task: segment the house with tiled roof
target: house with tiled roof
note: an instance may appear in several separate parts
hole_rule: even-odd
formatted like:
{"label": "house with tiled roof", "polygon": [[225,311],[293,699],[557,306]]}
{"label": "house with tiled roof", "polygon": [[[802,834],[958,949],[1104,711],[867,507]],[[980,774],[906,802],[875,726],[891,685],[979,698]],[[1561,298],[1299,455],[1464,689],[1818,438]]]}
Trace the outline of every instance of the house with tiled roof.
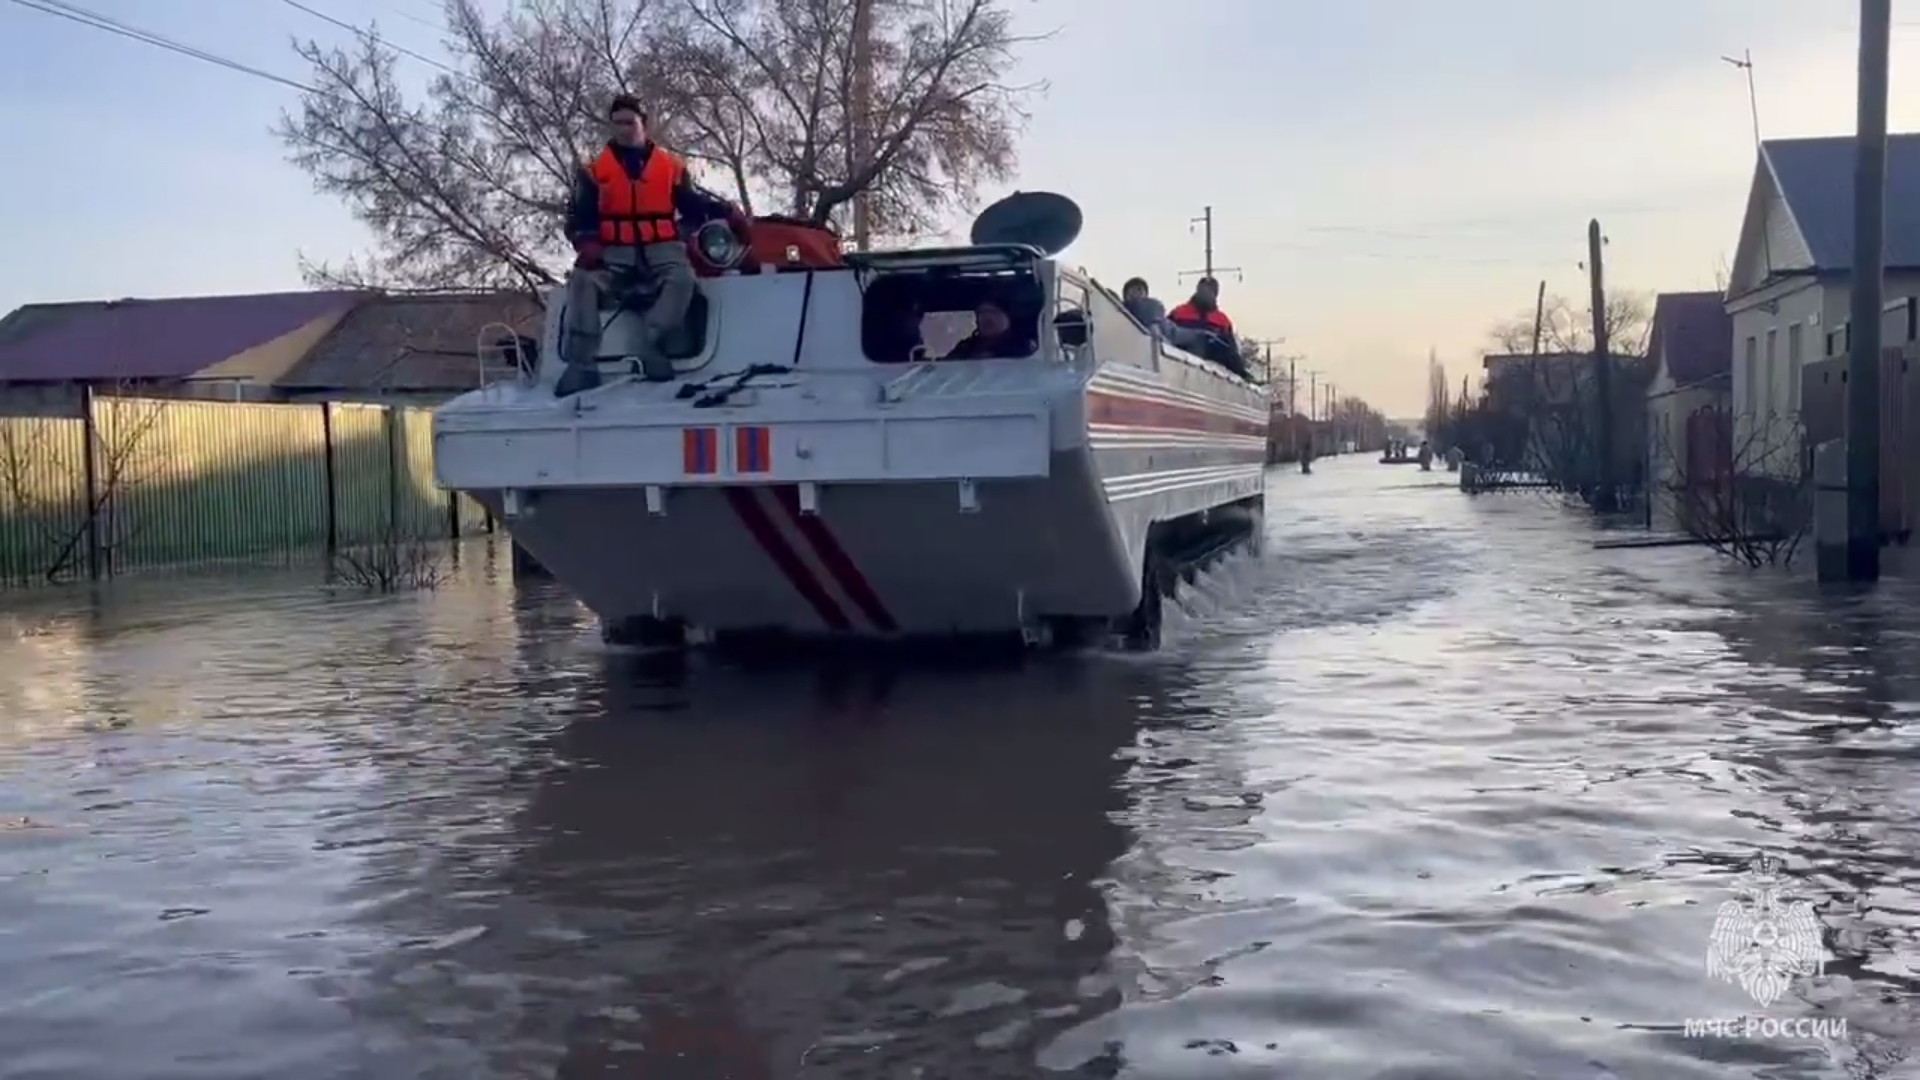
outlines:
{"label": "house with tiled roof", "polygon": [[[1804,365],[1847,352],[1853,236],[1854,137],[1770,139],[1760,145],[1724,304],[1731,319],[1731,405],[1735,418],[1734,442],[1751,450],[1745,457],[1780,461],[1789,469],[1798,461],[1797,447],[1758,447],[1755,431],[1791,432],[1799,419]],[[1885,209],[1885,306],[1881,331],[1889,347],[1920,338],[1920,132],[1888,137]]]}

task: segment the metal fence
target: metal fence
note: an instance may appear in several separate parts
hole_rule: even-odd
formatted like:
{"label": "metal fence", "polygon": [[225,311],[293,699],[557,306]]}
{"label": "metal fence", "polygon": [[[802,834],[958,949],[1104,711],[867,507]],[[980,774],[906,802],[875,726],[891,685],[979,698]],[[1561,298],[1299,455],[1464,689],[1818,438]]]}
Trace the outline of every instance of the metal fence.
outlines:
{"label": "metal fence", "polygon": [[145,569],[271,558],[326,557],[343,548],[403,540],[455,538],[492,528],[486,510],[465,496],[439,490],[433,481],[430,421],[427,410],[351,404],[257,404],[98,396],[76,417],[0,417],[0,586],[99,578]]}
{"label": "metal fence", "polygon": [[[1881,525],[1884,534],[1901,537],[1911,532],[1920,516],[1920,471],[1914,460],[1917,448],[1909,439],[1915,416],[1920,416],[1920,371],[1913,370],[1920,359],[1920,345],[1910,344],[1883,349],[1879,391],[1881,435]],[[1844,354],[1804,365],[1801,415],[1808,452],[1819,443],[1844,437],[1846,429],[1847,372],[1848,358]]]}

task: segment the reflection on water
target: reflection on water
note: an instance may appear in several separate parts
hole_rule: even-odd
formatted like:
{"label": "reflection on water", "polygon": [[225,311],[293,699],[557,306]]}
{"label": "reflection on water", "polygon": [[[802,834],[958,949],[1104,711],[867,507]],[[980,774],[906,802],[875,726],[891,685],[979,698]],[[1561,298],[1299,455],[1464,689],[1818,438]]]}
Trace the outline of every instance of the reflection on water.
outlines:
{"label": "reflection on water", "polygon": [[[1528,496],[1474,498],[1364,462],[1333,461],[1310,477],[1277,472],[1266,557],[1228,565],[1184,598],[1165,654],[942,670],[737,669],[708,661],[671,673],[600,651],[578,609],[550,591],[516,594],[479,549],[442,592],[394,598],[330,597],[297,577],[135,582],[96,606],[50,594],[19,599],[0,645],[0,949],[0,1078],[619,1077],[1511,1077],[1905,1076],[1913,1069],[1919,744],[1910,736],[1916,597],[1900,583],[1856,599],[1724,568],[1703,552],[1593,552],[1581,525]],[[1766,1015],[1846,1020],[1844,1036],[1772,1040],[1688,1038],[1684,1022],[1757,1012],[1737,987],[1705,976],[1713,915],[1756,849],[1779,852],[1823,923],[1833,961]]]}

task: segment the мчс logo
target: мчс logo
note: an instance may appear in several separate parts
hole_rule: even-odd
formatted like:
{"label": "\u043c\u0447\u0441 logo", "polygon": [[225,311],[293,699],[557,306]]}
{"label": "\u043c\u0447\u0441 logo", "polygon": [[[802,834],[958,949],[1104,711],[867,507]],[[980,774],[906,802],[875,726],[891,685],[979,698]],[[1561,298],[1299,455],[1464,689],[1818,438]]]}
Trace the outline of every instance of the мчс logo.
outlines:
{"label": "\u043c\u0447\u0441 logo", "polygon": [[1751,872],[1737,887],[1741,899],[1723,902],[1713,927],[1707,957],[1708,975],[1738,984],[1763,1008],[1781,997],[1796,978],[1820,975],[1826,959],[1820,926],[1809,902],[1784,896],[1789,884],[1777,859],[1761,854],[1751,862]]}

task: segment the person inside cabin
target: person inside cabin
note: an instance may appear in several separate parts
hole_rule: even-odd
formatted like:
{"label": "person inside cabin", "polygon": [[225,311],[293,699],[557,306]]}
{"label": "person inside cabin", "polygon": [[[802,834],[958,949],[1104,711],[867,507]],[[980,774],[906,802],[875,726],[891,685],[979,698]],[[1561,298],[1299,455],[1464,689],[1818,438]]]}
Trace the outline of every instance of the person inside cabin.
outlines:
{"label": "person inside cabin", "polygon": [[977,304],[974,310],[975,330],[957,343],[942,359],[956,360],[1023,357],[1032,352],[1032,346],[1015,329],[1013,321],[1006,309],[999,301],[988,299]]}
{"label": "person inside cabin", "polygon": [[611,100],[608,112],[610,138],[597,157],[582,168],[568,212],[567,231],[577,255],[566,285],[566,315],[561,350],[565,368],[555,393],[562,397],[599,384],[598,353],[606,318],[603,304],[624,305],[624,292],[640,291],[654,294],[641,316],[638,359],[648,380],[667,381],[675,377],[672,361],[661,353],[660,338],[681,325],[694,298],[695,276],[677,217],[729,220],[744,242],[748,239],[746,218],[731,204],[695,186],[683,162],[649,139],[648,115],[635,97],[622,93]]}
{"label": "person inside cabin", "polygon": [[888,290],[881,299],[891,299],[877,319],[868,350],[870,356],[880,363],[909,363],[921,358],[924,353],[924,309],[918,298]]}
{"label": "person inside cabin", "polygon": [[1158,327],[1167,319],[1167,313],[1163,303],[1151,297],[1149,284],[1143,278],[1133,277],[1124,283],[1122,291],[1123,306],[1144,326],[1150,329]]}

